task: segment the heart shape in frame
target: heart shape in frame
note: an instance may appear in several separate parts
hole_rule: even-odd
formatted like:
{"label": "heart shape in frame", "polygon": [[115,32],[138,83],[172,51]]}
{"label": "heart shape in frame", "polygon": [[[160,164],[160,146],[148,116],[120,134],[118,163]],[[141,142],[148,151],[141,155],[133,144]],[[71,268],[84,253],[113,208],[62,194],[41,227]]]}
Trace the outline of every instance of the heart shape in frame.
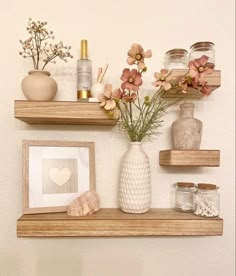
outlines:
{"label": "heart shape in frame", "polygon": [[64,168],[60,170],[57,168],[51,168],[49,171],[49,176],[52,181],[57,185],[60,187],[64,185],[64,184],[68,182],[71,177],[72,173],[70,169],[68,168]]}

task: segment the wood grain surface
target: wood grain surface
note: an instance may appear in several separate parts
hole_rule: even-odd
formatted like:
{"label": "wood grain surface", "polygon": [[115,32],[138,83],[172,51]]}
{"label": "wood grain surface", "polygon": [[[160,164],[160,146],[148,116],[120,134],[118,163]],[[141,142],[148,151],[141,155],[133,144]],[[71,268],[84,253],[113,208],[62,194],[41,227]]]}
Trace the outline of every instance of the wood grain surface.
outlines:
{"label": "wood grain surface", "polygon": [[46,102],[42,101],[29,101],[15,100],[15,118],[19,119],[25,122],[34,124],[66,124],[71,125],[75,124],[90,125],[115,125],[119,116],[119,112],[117,110],[114,112],[114,116],[108,115],[110,114],[100,107],[100,103],[87,103],[71,101],[50,101]]}
{"label": "wood grain surface", "polygon": [[67,213],[59,213],[24,215],[17,220],[17,233],[18,237],[63,237],[72,236],[76,237],[109,236],[205,236],[223,235],[223,220],[220,218],[205,218],[196,216],[190,213],[183,213],[177,212],[171,209],[150,209],[148,213],[144,214],[128,214],[123,212],[118,209],[100,209],[98,212],[90,216],[82,217],[76,217],[68,216]]}
{"label": "wood grain surface", "polygon": [[159,152],[159,164],[162,166],[189,166],[208,167],[216,167],[220,166],[220,151],[218,150],[164,150]]}

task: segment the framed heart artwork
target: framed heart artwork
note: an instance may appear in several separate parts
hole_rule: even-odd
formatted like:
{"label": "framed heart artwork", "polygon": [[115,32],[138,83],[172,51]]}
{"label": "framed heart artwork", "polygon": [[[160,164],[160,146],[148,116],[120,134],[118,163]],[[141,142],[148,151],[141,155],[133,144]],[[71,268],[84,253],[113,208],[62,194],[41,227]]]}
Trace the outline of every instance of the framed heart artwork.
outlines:
{"label": "framed heart artwork", "polygon": [[66,211],[70,203],[76,198],[86,191],[90,190],[95,192],[95,156],[94,143],[92,142],[52,141],[24,140],[23,143],[23,214],[39,213],[58,212]]}

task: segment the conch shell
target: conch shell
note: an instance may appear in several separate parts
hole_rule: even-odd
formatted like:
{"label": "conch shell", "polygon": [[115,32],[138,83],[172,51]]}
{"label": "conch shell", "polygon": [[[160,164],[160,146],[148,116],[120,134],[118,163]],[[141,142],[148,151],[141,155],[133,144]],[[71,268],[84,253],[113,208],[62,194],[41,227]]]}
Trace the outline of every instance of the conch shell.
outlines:
{"label": "conch shell", "polygon": [[74,200],[72,202],[69,206],[67,212],[68,215],[73,216],[85,216],[90,215],[94,213],[99,210],[99,197],[97,193],[93,191],[87,191]]}

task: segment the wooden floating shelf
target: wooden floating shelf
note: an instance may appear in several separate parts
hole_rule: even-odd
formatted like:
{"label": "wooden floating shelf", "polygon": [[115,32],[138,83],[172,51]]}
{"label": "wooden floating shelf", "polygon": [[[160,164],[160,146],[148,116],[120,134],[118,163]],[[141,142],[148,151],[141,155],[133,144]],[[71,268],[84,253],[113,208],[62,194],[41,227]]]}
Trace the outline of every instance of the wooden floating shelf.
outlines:
{"label": "wooden floating shelf", "polygon": [[76,217],[68,216],[67,213],[60,213],[38,214],[23,215],[17,222],[17,237],[97,237],[130,236],[218,236],[223,235],[223,219],[219,218],[205,218],[196,216],[190,213],[180,213],[170,209],[150,209],[148,213],[144,214],[129,214],[121,212],[119,209],[100,209],[98,212],[90,216],[84,217]]}
{"label": "wooden floating shelf", "polygon": [[110,117],[106,111],[100,107],[100,103],[87,103],[68,101],[21,101],[17,100],[15,103],[15,118],[30,124],[66,124],[71,125],[75,124],[88,125],[116,125],[119,115],[118,110],[115,114],[114,117]]}
{"label": "wooden floating shelf", "polygon": [[164,150],[159,152],[159,164],[162,166],[190,166],[209,167],[216,167],[220,166],[220,151],[218,150]]}
{"label": "wooden floating shelf", "polygon": [[[182,93],[180,89],[171,89],[165,92],[166,93],[162,96],[165,98],[184,98],[199,99],[203,97],[205,95],[198,90],[190,87],[187,93]],[[212,74],[208,75],[205,76],[205,80],[207,81],[207,85],[210,86],[212,91],[213,91],[219,87],[220,87],[221,83],[221,71],[219,70],[214,70]],[[170,76],[171,76],[175,77],[185,75],[188,71],[188,69],[175,69],[171,71]]]}

